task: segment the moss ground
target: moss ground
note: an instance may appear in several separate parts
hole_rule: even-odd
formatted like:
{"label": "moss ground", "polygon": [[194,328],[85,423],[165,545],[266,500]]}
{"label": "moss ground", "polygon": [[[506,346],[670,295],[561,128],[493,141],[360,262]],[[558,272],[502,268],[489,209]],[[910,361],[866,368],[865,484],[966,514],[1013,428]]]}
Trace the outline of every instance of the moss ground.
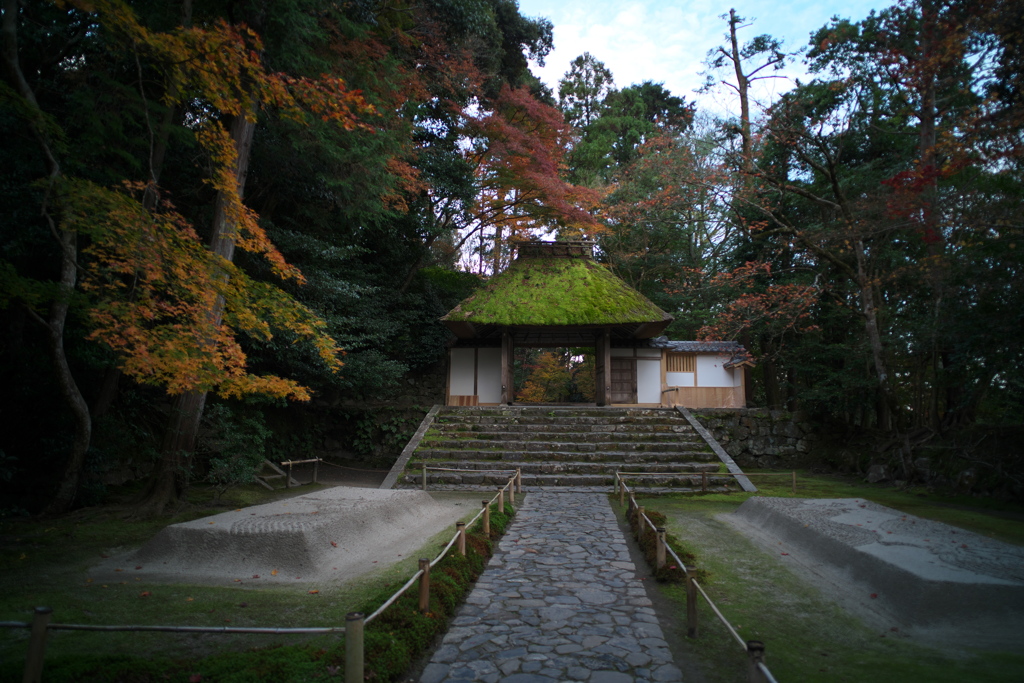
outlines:
{"label": "moss ground", "polygon": [[[697,556],[697,564],[709,576],[705,589],[744,639],[757,639],[766,642],[768,664],[779,681],[821,682],[870,680],[874,683],[907,683],[921,681],[1021,681],[1024,668],[1024,653],[939,649],[916,644],[896,631],[872,629],[839,607],[715,516],[735,510],[751,493],[695,496],[663,496],[638,498],[638,503],[667,516],[668,531]],[[1024,544],[1024,525],[1020,509],[1015,506],[939,495],[931,492],[870,486],[846,478],[801,475],[796,497],[860,497],[926,518],[938,520],[1013,543]],[[701,599],[699,637],[685,645],[709,682],[746,680],[746,656]],[[753,478],[762,495],[792,496],[788,480],[781,478]],[[675,607],[674,611],[685,620],[685,588],[676,585],[658,584],[658,589]]]}
{"label": "moss ground", "polygon": [[[90,579],[88,570],[104,555],[141,544],[166,525],[288,496],[309,493],[314,488],[308,486],[272,493],[256,487],[227,492],[222,506],[210,506],[208,492],[195,491],[195,502],[175,517],[141,521],[126,519],[127,508],[86,509],[56,520],[4,520],[0,526],[0,621],[31,621],[33,607],[43,605],[54,608],[54,622],[66,623],[300,627],[305,626],[344,626],[346,613],[376,607],[416,571],[418,557],[434,557],[452,536],[448,529],[433,537],[407,559],[343,584],[296,587],[208,586],[161,584],[131,579],[104,584]],[[45,670],[58,680],[118,681],[189,680],[200,670],[203,681],[312,680],[339,672],[337,652],[343,650],[343,636],[141,633],[52,631],[48,639]],[[0,681],[20,680],[29,635],[25,629],[0,629]],[[469,580],[461,567],[446,570],[452,579],[447,593],[459,596]],[[437,621],[414,625],[420,640],[437,628]],[[398,657],[388,665],[392,668],[409,665]],[[493,514],[497,527],[504,523],[498,514]],[[165,679],[162,674],[170,669],[176,673]],[[397,632],[408,625],[403,622],[394,627]],[[105,673],[97,673],[97,661]],[[470,507],[467,518],[477,511]]]}

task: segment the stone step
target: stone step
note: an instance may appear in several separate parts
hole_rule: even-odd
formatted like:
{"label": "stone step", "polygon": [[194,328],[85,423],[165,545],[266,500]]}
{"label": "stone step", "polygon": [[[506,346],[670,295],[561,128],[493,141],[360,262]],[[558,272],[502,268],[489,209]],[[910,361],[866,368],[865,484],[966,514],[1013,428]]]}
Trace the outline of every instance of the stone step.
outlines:
{"label": "stone step", "polygon": [[[580,473],[589,474],[622,472],[625,477],[631,472],[653,472],[669,474],[698,474],[702,472],[717,473],[719,468],[719,462],[685,462],[645,463],[639,468],[637,463],[617,462],[591,462],[569,461],[556,462],[546,461],[503,461],[497,464],[492,461],[432,461],[426,461],[428,467],[459,469],[490,470],[501,469],[506,472],[519,469],[525,474],[543,474]],[[414,461],[409,464],[409,471],[421,469],[424,461]],[[428,477],[434,473],[428,471]]]}
{"label": "stone step", "polygon": [[625,424],[648,425],[690,425],[687,421],[677,414],[668,414],[660,416],[560,416],[538,415],[515,415],[511,416],[479,415],[468,413],[466,414],[438,415],[435,419],[435,424],[549,424],[572,425],[612,425]]}
{"label": "stone step", "polygon": [[581,408],[565,406],[475,406],[473,407],[446,407],[439,410],[438,417],[459,416],[495,416],[506,417],[529,416],[562,417],[590,417],[601,419],[628,417],[672,416],[680,417],[679,413],[673,409],[657,408],[601,408],[597,407]]}
{"label": "stone step", "polygon": [[[614,473],[581,474],[577,473],[543,474],[528,474],[524,472],[522,476],[522,487],[571,486],[604,486],[611,490],[615,480]],[[474,485],[500,487],[507,483],[508,477],[501,474],[450,472],[428,472],[427,481],[428,489],[432,485]],[[702,478],[699,474],[681,475],[670,475],[642,477],[642,486],[652,488],[683,485],[701,490]],[[726,488],[732,483],[731,478],[708,476],[708,486]],[[413,485],[422,485],[422,477],[414,473],[406,472],[401,479],[404,484]]]}
{"label": "stone step", "polygon": [[425,448],[419,448],[414,454],[417,460],[503,461],[522,460],[527,461],[542,454],[544,460],[559,461],[608,462],[618,461],[631,463],[646,462],[717,461],[715,454],[709,450],[681,450],[673,452],[636,450],[631,452],[621,451],[606,451],[587,453],[576,451],[520,451],[497,448],[486,450]]}
{"label": "stone step", "polygon": [[531,441],[507,440],[448,439],[425,441],[425,445],[434,450],[492,450],[526,452],[546,452],[551,450],[584,454],[611,452],[651,452],[676,453],[700,450],[699,445],[693,442],[646,442],[628,441],[600,442],[577,442],[566,440],[553,441],[543,440]]}
{"label": "stone step", "polygon": [[636,429],[602,429],[597,426],[581,428],[573,426],[546,425],[474,425],[468,429],[464,426],[440,425],[428,432],[426,439],[440,437],[449,438],[498,439],[521,439],[559,441],[580,441],[593,442],[615,440],[674,442],[689,440],[695,443],[704,443],[692,428],[675,427],[668,429],[652,430],[648,428]]}

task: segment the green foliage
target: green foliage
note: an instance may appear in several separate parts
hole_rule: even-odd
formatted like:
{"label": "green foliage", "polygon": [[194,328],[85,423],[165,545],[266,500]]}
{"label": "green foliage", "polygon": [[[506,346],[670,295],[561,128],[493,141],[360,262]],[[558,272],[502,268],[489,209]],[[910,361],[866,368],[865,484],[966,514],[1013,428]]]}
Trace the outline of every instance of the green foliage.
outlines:
{"label": "green foliage", "polygon": [[263,465],[267,452],[266,443],[271,434],[262,413],[238,405],[216,404],[207,407],[204,413],[204,429],[201,433],[199,455],[204,456],[206,469],[204,480],[213,486],[217,500],[231,487],[253,482]]}

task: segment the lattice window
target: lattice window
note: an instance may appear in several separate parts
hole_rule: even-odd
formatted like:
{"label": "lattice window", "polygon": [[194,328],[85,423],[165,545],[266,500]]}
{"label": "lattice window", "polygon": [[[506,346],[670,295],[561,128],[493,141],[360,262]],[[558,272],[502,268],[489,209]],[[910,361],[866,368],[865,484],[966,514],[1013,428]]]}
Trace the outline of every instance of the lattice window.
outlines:
{"label": "lattice window", "polygon": [[667,372],[683,372],[694,373],[696,366],[696,354],[690,353],[669,353],[667,356]]}

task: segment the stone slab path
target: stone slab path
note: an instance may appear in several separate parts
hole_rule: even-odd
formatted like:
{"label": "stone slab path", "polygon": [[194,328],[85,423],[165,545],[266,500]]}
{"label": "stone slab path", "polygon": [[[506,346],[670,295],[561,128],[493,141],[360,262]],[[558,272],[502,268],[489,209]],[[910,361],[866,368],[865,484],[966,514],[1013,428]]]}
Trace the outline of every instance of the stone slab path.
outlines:
{"label": "stone slab path", "polygon": [[650,600],[640,580],[606,493],[535,490],[530,491],[492,558],[421,677],[421,683],[468,681],[527,683],[586,681],[590,683],[673,682],[682,680],[681,672],[674,664]]}

